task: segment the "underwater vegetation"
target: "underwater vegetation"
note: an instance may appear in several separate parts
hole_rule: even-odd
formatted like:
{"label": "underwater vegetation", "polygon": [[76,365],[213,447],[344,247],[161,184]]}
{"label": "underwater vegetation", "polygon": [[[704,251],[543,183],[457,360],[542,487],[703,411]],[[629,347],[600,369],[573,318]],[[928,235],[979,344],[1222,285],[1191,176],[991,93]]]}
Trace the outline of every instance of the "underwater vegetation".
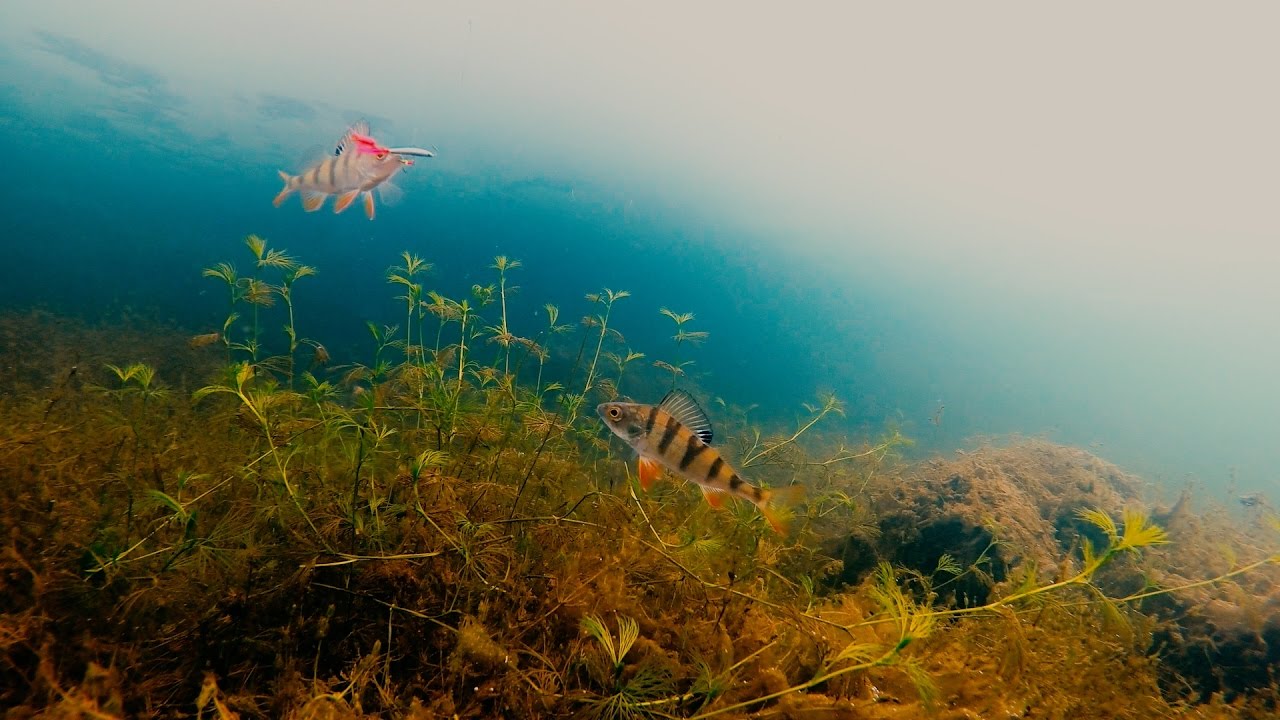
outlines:
{"label": "underwater vegetation", "polygon": [[403,315],[402,325],[369,324],[368,356],[336,364],[293,303],[317,269],[251,235],[244,270],[229,261],[204,271],[228,298],[221,326],[189,339],[166,327],[89,328],[41,314],[0,316],[0,702],[9,717],[408,718],[460,717],[705,718],[1271,717],[1275,711],[1280,522],[1259,506],[1243,521],[1219,511],[1193,515],[1189,497],[1166,509],[1139,480],[1081,450],[1027,440],[910,464],[901,456],[909,440],[893,427],[874,438],[840,438],[836,396],[803,406],[793,426],[762,426],[733,403],[712,402],[717,447],[744,477],[765,488],[805,487],[782,534],[745,501],[716,510],[677,477],[645,489],[594,409],[629,394],[654,403],[675,385],[706,397],[686,371],[705,334],[688,314],[658,310],[674,321],[674,340],[657,361],[629,347],[611,312],[629,293],[606,289],[586,296],[592,311],[572,324],[551,304],[536,322],[507,314],[521,265],[512,258],[495,258],[491,283],[452,298],[429,289],[430,264],[407,251],[388,272],[388,305]]}

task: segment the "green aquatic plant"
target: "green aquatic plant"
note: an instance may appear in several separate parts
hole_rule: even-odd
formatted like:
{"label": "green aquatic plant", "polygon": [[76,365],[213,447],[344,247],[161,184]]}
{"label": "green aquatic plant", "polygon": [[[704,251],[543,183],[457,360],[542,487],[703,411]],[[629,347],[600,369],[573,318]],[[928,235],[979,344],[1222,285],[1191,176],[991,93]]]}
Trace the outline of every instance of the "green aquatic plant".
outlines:
{"label": "green aquatic plant", "polygon": [[[610,332],[609,323],[614,304],[619,300],[630,297],[630,291],[615,291],[605,287],[601,293],[591,293],[586,295],[586,299],[594,304],[600,305],[602,309],[597,315],[584,317],[583,324],[584,328],[598,328],[595,338],[596,342],[595,348],[581,392],[573,396],[569,408],[569,425],[573,426],[587,396],[596,386],[596,372],[606,338]],[[579,352],[579,358],[583,357]]]}
{"label": "green aquatic plant", "polygon": [[[316,268],[301,264],[285,251],[268,247],[265,238],[251,234],[243,240],[254,257],[254,274],[248,277],[240,276],[232,263],[222,262],[202,271],[203,276],[223,281],[228,288],[229,298],[227,313],[218,337],[224,345],[228,364],[234,359],[234,351],[243,351],[252,362],[258,362],[265,349],[262,336],[261,311],[274,306],[276,295],[281,298],[286,308],[287,320],[283,327],[287,342],[288,354],[282,359],[277,359],[284,367],[289,380],[292,385],[296,349],[305,342],[316,348],[318,357],[323,348],[320,344],[298,337],[293,299],[293,285],[299,279],[316,274]],[[242,302],[251,306],[252,327],[247,337],[237,340],[232,337],[232,330],[239,316],[236,306]],[[280,283],[274,285],[259,276],[265,270],[280,271]]]}
{"label": "green aquatic plant", "polygon": [[625,665],[625,658],[639,636],[639,628],[635,620],[624,616],[618,616],[618,637],[616,642],[603,619],[595,615],[588,614],[582,618],[581,627],[591,638],[597,641],[607,661],[609,673],[615,681],[620,677]]}
{"label": "green aquatic plant", "polygon": [[436,340],[434,350],[434,354],[438,361],[442,348],[442,342],[446,325],[450,323],[459,321],[461,316],[459,304],[433,290],[427,292],[428,301],[422,301],[422,307],[437,318],[438,324]]}
{"label": "green aquatic plant", "polygon": [[[405,251],[401,254],[404,264],[390,269],[387,273],[388,282],[403,286],[405,294],[396,298],[405,302],[406,310],[404,347],[406,362],[413,362],[415,358],[421,360],[423,286],[414,280],[417,275],[431,271],[432,265],[409,251]],[[413,342],[413,330],[415,314],[419,322],[419,345],[416,351]]]}
{"label": "green aquatic plant", "polygon": [[613,387],[613,391],[610,395],[610,399],[617,396],[621,391],[622,380],[627,366],[633,362],[644,358],[645,354],[640,352],[636,352],[627,347],[624,354],[609,352],[606,353],[606,358],[615,364],[617,371],[617,376],[612,380]]}
{"label": "green aquatic plant", "polygon": [[[252,337],[243,344],[254,362],[258,361],[261,348],[260,309],[274,305],[275,287],[261,279],[256,275],[241,280],[244,284],[242,299],[252,306],[253,316]],[[267,250],[266,240],[254,234],[250,234],[245,239],[245,243],[255,257],[255,267],[258,271],[268,267],[286,267],[294,261],[284,253],[273,249]]]}
{"label": "green aquatic plant", "polygon": [[135,395],[145,402],[167,395],[167,390],[156,383],[156,372],[154,368],[144,363],[133,363],[122,368],[113,364],[105,365],[117,378],[120,386],[109,392],[120,397]]}
{"label": "green aquatic plant", "polygon": [[[278,336],[223,333],[233,363],[158,344],[142,357],[162,357],[161,372],[107,367],[108,388],[51,406],[41,394],[0,396],[0,522],[11,530],[0,558],[0,698],[32,715],[86,707],[115,716],[191,714],[210,716],[627,717],[822,716],[853,712],[922,716],[946,698],[948,712],[978,716],[1027,703],[1063,717],[1087,717],[1129,706],[1097,700],[1089,686],[1116,688],[1132,676],[1154,684],[1158,659],[1144,656],[1151,626],[1143,601],[1237,581],[1280,560],[1243,544],[1214,577],[1176,585],[1158,572],[1167,536],[1143,512],[1081,512],[1091,537],[1047,578],[1029,564],[996,573],[992,561],[1013,542],[997,531],[977,556],[952,550],[915,568],[868,564],[869,577],[845,572],[856,551],[836,549],[855,534],[890,552],[895,532],[875,515],[910,481],[897,453],[908,441],[896,427],[854,442],[839,435],[840,402],[825,396],[788,425],[764,425],[726,400],[718,433],[732,460],[751,458],[749,479],[772,488],[798,482],[812,490],[787,537],[769,531],[749,503],[715,512],[697,492],[670,481],[642,493],[626,465],[612,457],[585,402],[619,390],[662,387],[669,372],[635,360],[650,347],[627,347],[608,293],[594,296],[575,359],[556,305],[544,305],[546,326],[528,345],[515,335],[523,320],[505,268],[494,286],[475,286],[461,303],[427,289],[415,256],[403,257],[402,282],[390,280],[386,311],[408,327],[372,322],[373,363],[297,368],[297,391]],[[276,287],[299,262],[261,243],[260,280]],[[981,580],[990,593],[973,602],[959,600],[959,579]],[[240,311],[246,284],[231,271],[229,314]],[[111,428],[134,417],[142,450],[130,453],[126,434]],[[1142,707],[1172,715],[1177,702],[1152,691]],[[305,302],[296,308],[299,328],[312,328]],[[288,313],[261,307],[264,327]],[[1065,710],[1043,698],[1079,694]],[[208,379],[180,392],[182,376]],[[433,352],[427,316],[439,322]],[[98,368],[118,355],[80,364]],[[687,341],[673,359],[688,361]]]}
{"label": "green aquatic plant", "polygon": [[236,304],[244,299],[244,286],[241,282],[234,266],[229,263],[223,262],[209,268],[205,268],[202,272],[202,276],[221,280],[228,286],[229,300],[227,315],[223,323],[220,338],[226,350],[226,360],[229,364],[232,360],[232,351],[236,346],[231,337],[232,327],[237,319]]}
{"label": "green aquatic plant", "polygon": [[[903,655],[909,646],[930,636],[941,621],[966,615],[987,614],[1009,618],[1008,611],[1073,587],[1088,588],[1092,597],[1106,606],[1129,602],[1134,598],[1108,598],[1091,583],[1093,576],[1114,557],[1167,542],[1167,535],[1138,509],[1127,509],[1122,516],[1123,530],[1105,513],[1092,509],[1081,511],[1080,516],[1104,532],[1110,541],[1100,553],[1085,543],[1080,570],[1072,576],[1053,583],[1039,584],[1033,571],[1027,573],[1022,584],[1009,594],[981,606],[938,610],[917,601],[897,582],[899,572],[884,562],[878,566],[870,596],[881,608],[881,614],[871,619],[845,626],[847,632],[888,623],[893,627],[893,644],[886,645],[855,640],[824,663],[814,678],[773,693],[700,713],[697,718],[710,717],[813,688],[847,674],[879,667],[896,667],[908,676],[926,706],[936,703],[938,689],[919,661]],[[957,575],[958,563],[945,557],[940,559],[935,573]],[[903,572],[918,580],[921,574],[909,570]]]}
{"label": "green aquatic plant", "polygon": [[508,323],[507,298],[509,292],[515,292],[518,288],[512,287],[508,289],[507,280],[508,271],[518,268],[522,265],[518,260],[513,260],[501,255],[496,257],[494,263],[491,267],[499,272],[499,295],[501,306],[500,324],[488,328],[491,334],[490,341],[499,344],[503,349],[503,368],[505,373],[510,374],[510,348],[512,343],[518,340],[510,331]]}
{"label": "green aquatic plant", "polygon": [[628,676],[625,659],[639,636],[638,624],[631,618],[618,615],[618,635],[616,641],[602,618],[588,613],[581,621],[581,629],[597,643],[599,661],[589,656],[585,663],[589,676],[599,689],[588,691],[579,701],[583,706],[586,716],[603,720],[629,720],[653,717],[660,714],[657,706],[670,690],[670,675],[654,662],[643,662]]}
{"label": "green aquatic plant", "polygon": [[[296,357],[296,353],[300,343],[296,328],[293,298],[293,286],[298,279],[315,275],[317,271],[312,267],[291,262],[284,270],[281,284],[275,288],[286,306],[288,320],[284,329],[288,340],[288,378],[290,387],[293,387]],[[316,343],[312,343],[314,347],[323,350]]]}
{"label": "green aquatic plant", "polygon": [[373,363],[372,367],[368,369],[372,380],[376,382],[382,379],[392,368],[391,360],[384,360],[383,355],[387,348],[395,346],[396,336],[399,330],[399,325],[385,325],[381,326],[371,321],[367,321],[366,326],[375,344]]}
{"label": "green aquatic plant", "polygon": [[805,409],[810,413],[810,418],[797,428],[790,436],[772,441],[764,440],[757,430],[754,439],[744,454],[741,466],[747,468],[762,463],[766,458],[770,458],[789,448],[794,447],[799,438],[809,431],[822,420],[832,414],[844,416],[844,404],[832,393],[821,395],[821,405],[804,404]]}
{"label": "green aquatic plant", "polygon": [[678,377],[686,374],[685,368],[695,361],[681,359],[682,355],[681,351],[684,344],[697,344],[709,338],[709,332],[685,330],[684,325],[694,319],[694,313],[677,313],[663,306],[658,313],[674,321],[676,328],[676,333],[672,337],[676,344],[676,349],[673,362],[655,361],[654,366],[671,373],[671,388],[675,387]]}
{"label": "green aquatic plant", "polygon": [[314,534],[322,543],[327,544],[305,508],[291,479],[288,467],[292,454],[278,444],[268,414],[272,407],[288,400],[290,394],[277,390],[269,385],[255,389],[251,383],[255,375],[254,366],[247,362],[242,362],[235,369],[234,379],[226,385],[211,385],[200,388],[193,395],[193,399],[197,402],[206,397],[217,394],[230,394],[236,396],[258,424],[267,443],[269,452],[277,468],[279,480],[290,500]]}
{"label": "green aquatic plant", "polygon": [[540,398],[544,392],[542,382],[545,363],[551,352],[551,341],[557,335],[563,334],[572,330],[572,324],[558,324],[559,312],[558,307],[548,303],[543,306],[547,319],[548,324],[538,339],[547,338],[540,346],[541,351],[537,353],[539,365],[534,387],[534,395]]}
{"label": "green aquatic plant", "polygon": [[758,706],[785,696],[809,690],[855,672],[862,672],[876,668],[894,668],[906,674],[927,706],[936,702],[937,688],[917,659],[907,655],[908,647],[929,637],[936,627],[937,621],[935,614],[911,598],[898,583],[896,570],[883,562],[878,566],[870,596],[879,605],[881,612],[876,622],[892,623],[894,630],[889,644],[856,640],[849,641],[838,651],[824,658],[810,678],[802,682],[767,694],[699,712],[690,718],[709,718]]}

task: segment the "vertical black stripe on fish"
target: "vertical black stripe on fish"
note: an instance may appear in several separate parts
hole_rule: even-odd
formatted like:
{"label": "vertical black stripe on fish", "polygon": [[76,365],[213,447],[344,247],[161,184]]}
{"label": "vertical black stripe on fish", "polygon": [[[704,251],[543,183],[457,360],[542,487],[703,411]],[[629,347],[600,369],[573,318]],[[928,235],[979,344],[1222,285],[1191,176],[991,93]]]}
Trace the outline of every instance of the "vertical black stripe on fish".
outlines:
{"label": "vertical black stripe on fish", "polygon": [[337,187],[335,179],[335,175],[338,158],[334,157],[326,160],[326,164],[328,168],[328,182],[331,188],[335,188]]}
{"label": "vertical black stripe on fish", "polygon": [[679,424],[677,420],[672,416],[668,415],[664,431],[658,446],[659,453],[664,454],[678,432]]}
{"label": "vertical black stripe on fish", "polygon": [[314,187],[317,183],[319,177],[320,165],[318,164],[312,168],[307,174],[305,179],[306,183]]}
{"label": "vertical black stripe on fish", "polygon": [[685,451],[679,465],[680,470],[686,470],[689,466],[700,453],[706,450],[708,446],[700,440],[698,436],[691,433],[688,440]]}
{"label": "vertical black stripe on fish", "polygon": [[356,152],[346,151],[337,158],[337,169],[342,175],[344,179],[348,177],[348,169]]}
{"label": "vertical black stripe on fish", "polygon": [[717,456],[712,463],[708,471],[705,479],[709,481],[714,479],[718,475],[724,464],[723,458]]}
{"label": "vertical black stripe on fish", "polygon": [[646,436],[652,432],[655,424],[658,411],[657,406],[651,406],[646,420],[645,429]]}
{"label": "vertical black stripe on fish", "polygon": [[734,472],[729,479],[729,486],[731,490],[737,490],[745,482]]}

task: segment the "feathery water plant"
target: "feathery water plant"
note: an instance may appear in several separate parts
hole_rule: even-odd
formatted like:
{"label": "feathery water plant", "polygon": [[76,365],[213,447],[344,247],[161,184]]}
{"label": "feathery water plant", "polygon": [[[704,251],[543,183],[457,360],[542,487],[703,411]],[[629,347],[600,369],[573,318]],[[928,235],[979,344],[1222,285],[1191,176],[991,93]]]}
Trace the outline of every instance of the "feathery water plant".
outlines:
{"label": "feathery water plant", "polygon": [[792,434],[788,437],[772,442],[763,441],[760,435],[757,431],[753,442],[740,465],[745,468],[760,464],[764,459],[775,455],[786,448],[794,446],[797,440],[830,414],[844,415],[843,403],[831,392],[821,396],[822,404],[818,406],[807,404],[803,406],[812,416]]}
{"label": "feathery water plant", "polygon": [[601,691],[589,690],[580,700],[588,717],[604,720],[630,720],[657,716],[662,697],[669,692],[671,685],[670,675],[650,660],[642,663],[629,678],[625,675],[626,665],[625,659],[639,637],[639,627],[634,619],[618,615],[618,635],[616,641],[602,618],[588,613],[579,623],[583,631],[597,643],[599,661],[587,656],[585,663],[588,675]]}
{"label": "feathery water plant", "polygon": [[[1102,552],[1096,552],[1085,541],[1082,552],[1082,568],[1074,575],[1055,583],[1037,584],[1035,572],[1028,572],[1023,584],[1012,592],[985,605],[938,610],[920,603],[906,593],[897,580],[898,572],[885,562],[878,565],[870,595],[881,607],[881,615],[844,627],[851,634],[859,628],[892,623],[895,641],[888,646],[854,640],[824,664],[814,677],[802,683],[756,698],[702,712],[692,717],[705,718],[743,709],[757,703],[804,691],[849,673],[885,666],[897,667],[909,677],[926,707],[936,702],[938,689],[918,661],[904,656],[908,646],[930,635],[941,620],[967,615],[986,614],[1008,617],[1008,610],[1071,587],[1088,588],[1091,596],[1108,606],[1177,590],[1171,588],[1118,599],[1107,598],[1091,581],[1098,570],[1119,554],[1167,542],[1167,536],[1162,529],[1154,525],[1138,509],[1127,509],[1123,515],[1123,533],[1104,511],[1091,509],[1080,511],[1079,516],[1105,532],[1110,542]],[[959,564],[939,559],[939,572],[955,574]],[[919,579],[920,573],[910,573]]]}
{"label": "feathery water plant", "polygon": [[155,383],[156,372],[154,368],[144,363],[132,363],[123,368],[112,364],[105,365],[117,378],[120,384],[112,393],[122,396],[130,394],[135,394],[145,402],[152,399],[163,396],[167,391]]}
{"label": "feathery water plant", "polygon": [[459,320],[459,313],[458,304],[435,291],[428,291],[427,296],[430,301],[421,301],[426,311],[438,318],[438,327],[434,353],[438,356],[440,352],[445,324]]}
{"label": "feathery water plant", "polygon": [[[914,683],[926,706],[937,693],[927,671],[963,637],[985,632],[995,642],[1023,633],[1031,646],[1053,622],[1093,620],[1127,604],[1180,589],[1151,585],[1122,599],[1103,596],[1097,571],[1118,555],[1133,555],[1168,539],[1142,512],[1081,512],[1107,546],[1082,546],[1077,566],[1050,582],[1029,571],[1008,585],[991,583],[994,599],[972,608],[938,593],[961,576],[985,572],[982,558],[944,556],[917,570],[881,565],[861,587],[834,587],[824,531],[861,522],[874,532],[868,480],[906,439],[895,429],[879,440],[810,457],[803,447],[842,407],[827,396],[785,432],[751,432],[741,411],[721,431],[762,485],[780,487],[797,478],[829,489],[804,509],[806,522],[791,538],[772,535],[747,503],[715,514],[695,495],[664,484],[642,499],[632,484],[604,491],[604,464],[592,423],[571,423],[585,401],[627,387],[661,387],[668,380],[620,340],[604,294],[585,323],[577,358],[565,369],[546,350],[565,329],[554,306],[547,306],[547,328],[526,345],[510,331],[520,323],[504,267],[495,286],[475,286],[463,303],[417,287],[409,255],[402,270],[407,329],[370,323],[377,348],[372,366],[301,370],[299,392],[284,390],[283,355],[230,366],[230,377],[193,395],[233,394],[237,403],[195,409],[199,454],[188,455],[181,396],[152,396],[172,420],[173,446],[154,458],[160,483],[141,488],[126,469],[102,475],[124,480],[76,497],[91,509],[56,532],[94,527],[80,571],[93,573],[95,591],[74,593],[76,603],[101,602],[138,633],[154,633],[160,654],[134,644],[125,655],[142,658],[139,675],[178,664],[160,678],[211,715],[222,697],[229,713],[258,692],[253,668],[283,661],[285,671],[310,680],[310,698],[274,697],[282,714],[306,714],[328,705],[353,713],[403,712],[396,700],[405,688],[421,687],[436,711],[463,716],[707,717],[723,715],[826,712],[861,672],[881,690],[880,673],[899,674]],[[127,365],[110,370],[130,407],[158,381]],[[71,457],[44,435],[37,441],[0,430],[0,461],[46,442],[40,453]],[[230,621],[255,638],[231,671],[214,659],[234,654],[219,639]],[[32,462],[24,455],[21,471],[95,477],[100,473],[64,470],[83,460]],[[260,244],[263,273],[304,266]],[[39,563],[50,554],[26,538],[7,555]],[[1207,585],[1280,560],[1276,555],[1203,582]],[[422,326],[428,313],[439,319],[435,356]],[[518,382],[530,354],[540,363],[534,384]],[[641,623],[616,613],[645,608],[643,627],[660,630],[641,640]],[[498,323],[480,317],[488,303],[502,304]],[[261,356],[268,347],[245,337],[244,354]],[[209,603],[191,588],[227,588]],[[71,687],[61,663],[49,663],[61,687]],[[571,387],[554,409],[542,396]],[[121,520],[102,501],[117,492]],[[40,527],[39,511],[14,527]],[[249,286],[229,273],[233,296]],[[677,339],[676,363],[686,362],[688,349]],[[393,637],[415,652],[390,652]],[[912,713],[911,698],[898,698],[902,712]],[[512,341],[528,349],[511,359]],[[579,617],[579,638],[565,642]]]}
{"label": "feathery water plant", "polygon": [[696,344],[706,340],[709,336],[709,332],[685,330],[684,325],[694,319],[694,313],[677,313],[663,306],[658,312],[672,320],[676,326],[676,334],[671,337],[676,342],[676,349],[673,362],[655,361],[654,366],[667,371],[671,373],[671,387],[675,388],[678,377],[686,374],[685,367],[694,363],[692,360],[682,360],[682,347],[685,343]]}
{"label": "feathery water plant", "polygon": [[631,363],[645,357],[644,353],[634,351],[627,347],[625,355],[611,352],[606,353],[606,358],[613,362],[617,368],[618,372],[613,382],[614,395],[620,394],[622,381],[626,367]]}
{"label": "feathery water plant", "polygon": [[[403,285],[406,294],[396,297],[406,303],[405,342],[405,352],[406,362],[412,362],[415,356],[421,358],[421,350],[414,351],[412,332],[416,312],[421,322],[423,285],[413,280],[418,274],[427,272],[432,268],[431,264],[405,250],[401,255],[405,265],[392,267],[387,274],[388,283]],[[419,344],[422,344],[421,325],[419,321]]]}
{"label": "feathery water plant", "polygon": [[200,388],[193,395],[193,400],[197,402],[206,397],[216,394],[231,394],[236,396],[257,422],[266,440],[270,454],[276,465],[280,481],[291,501],[315,535],[327,547],[328,543],[314,524],[310,515],[303,506],[290,477],[288,466],[292,453],[286,454],[283,448],[277,444],[271,423],[267,414],[271,406],[287,398],[286,393],[267,387],[256,389],[249,383],[255,376],[254,366],[246,361],[235,367],[234,379],[226,385],[211,385]]}
{"label": "feathery water plant", "polygon": [[366,325],[375,343],[374,361],[371,370],[372,380],[376,382],[382,379],[391,368],[390,360],[384,360],[382,356],[384,351],[396,343],[396,336],[399,329],[399,325],[386,325],[380,326],[371,321],[367,321]]}
{"label": "feathery water plant", "polygon": [[597,315],[584,318],[583,327],[598,327],[595,350],[581,392],[574,396],[571,402],[568,425],[573,426],[583,403],[591,391],[595,386],[597,365],[602,353],[605,339],[610,331],[609,323],[613,307],[617,301],[631,296],[629,291],[614,291],[605,287],[601,293],[593,293],[585,295],[587,300],[604,308]]}
{"label": "feathery water plant", "polygon": [[[245,285],[243,299],[253,307],[253,328],[251,340],[245,343],[251,358],[255,362],[259,360],[258,353],[261,348],[261,330],[259,314],[260,308],[271,307],[274,303],[275,287],[255,276],[243,279]],[[245,239],[245,243],[255,257],[255,269],[260,270],[268,267],[285,268],[294,262],[285,253],[273,249],[267,250],[266,240],[255,234],[250,234]]]}
{"label": "feathery water plant", "polygon": [[492,335],[491,342],[495,342],[503,347],[503,367],[505,373],[510,374],[510,346],[516,337],[510,332],[508,322],[507,299],[508,291],[513,292],[519,289],[515,287],[508,288],[507,281],[507,272],[520,267],[521,263],[517,260],[512,260],[499,254],[491,267],[499,272],[499,292],[501,312],[500,324],[489,328]]}
{"label": "feathery water plant", "polygon": [[295,375],[296,352],[300,343],[296,328],[293,298],[293,285],[300,278],[316,275],[317,270],[313,267],[290,262],[288,266],[284,268],[281,284],[275,288],[287,307],[288,322],[284,329],[288,340],[288,374],[289,384],[292,389]]}
{"label": "feathery water plant", "polygon": [[234,307],[244,298],[244,287],[233,264],[222,262],[210,268],[205,268],[202,272],[202,276],[221,280],[227,285],[229,296],[228,312],[223,324],[220,338],[226,350],[226,359],[229,364],[232,360],[232,352],[234,348],[231,336],[231,329],[238,315]]}
{"label": "feathery water plant", "polygon": [[559,312],[558,306],[548,303],[543,306],[547,316],[548,325],[539,336],[540,340],[544,335],[547,339],[540,347],[541,351],[537,353],[539,364],[537,376],[535,381],[534,396],[541,397],[543,393],[542,379],[546,360],[549,358],[552,346],[551,341],[556,335],[563,334],[572,330],[572,324],[558,324]]}
{"label": "feathery water plant", "polygon": [[[269,248],[265,239],[256,235],[248,235],[244,241],[254,258],[254,275],[241,278],[232,264],[223,262],[201,271],[203,276],[221,280],[227,285],[229,294],[228,311],[223,323],[220,338],[226,350],[228,364],[234,359],[234,351],[244,351],[252,362],[258,362],[264,347],[262,340],[261,310],[272,307],[277,295],[285,302],[287,317],[284,332],[288,341],[288,353],[283,362],[291,385],[293,380],[296,349],[304,342],[319,345],[299,337],[296,328],[292,290],[296,280],[315,274],[317,269],[299,263],[285,251]],[[240,301],[252,306],[252,330],[249,336],[239,341],[232,338],[232,329],[239,315],[235,308]],[[272,285],[257,274],[266,269],[281,271],[281,285]],[[208,335],[198,338],[202,343]]]}

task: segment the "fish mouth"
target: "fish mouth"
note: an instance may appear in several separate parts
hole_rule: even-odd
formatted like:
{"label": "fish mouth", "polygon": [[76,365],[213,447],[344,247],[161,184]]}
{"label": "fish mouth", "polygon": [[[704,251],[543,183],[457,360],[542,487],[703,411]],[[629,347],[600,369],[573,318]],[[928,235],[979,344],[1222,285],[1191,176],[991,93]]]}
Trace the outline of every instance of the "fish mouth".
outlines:
{"label": "fish mouth", "polygon": [[414,147],[398,147],[396,148],[388,148],[388,152],[402,155],[406,155],[420,157],[433,157],[436,155],[433,151],[422,148]]}

